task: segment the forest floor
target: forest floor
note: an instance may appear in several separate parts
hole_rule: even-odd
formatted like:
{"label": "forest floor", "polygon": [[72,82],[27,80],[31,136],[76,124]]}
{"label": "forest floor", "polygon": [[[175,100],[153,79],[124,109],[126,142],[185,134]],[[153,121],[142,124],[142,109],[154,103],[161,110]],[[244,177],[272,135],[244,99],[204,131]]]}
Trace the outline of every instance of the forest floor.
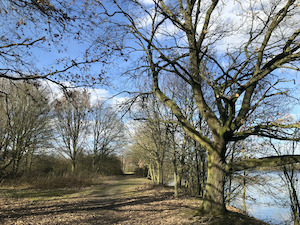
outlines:
{"label": "forest floor", "polygon": [[153,187],[147,179],[126,176],[107,178],[99,184],[84,188],[66,189],[54,189],[46,190],[30,189],[8,188],[0,187],[0,224],[107,224],[173,224],[213,224],[224,225],[228,224],[232,225],[251,224],[267,224],[260,221],[237,212],[233,209],[229,209],[229,213],[222,217],[213,218],[209,217],[198,217],[194,216],[197,208],[200,204],[201,200],[196,198],[189,197],[182,195],[177,199],[173,197],[173,192],[172,188]]}

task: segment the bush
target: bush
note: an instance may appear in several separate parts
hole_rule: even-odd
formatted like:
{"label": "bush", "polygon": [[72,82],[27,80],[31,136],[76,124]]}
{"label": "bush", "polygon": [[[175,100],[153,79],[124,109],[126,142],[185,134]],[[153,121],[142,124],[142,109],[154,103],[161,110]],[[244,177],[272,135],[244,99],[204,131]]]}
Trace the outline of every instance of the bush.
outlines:
{"label": "bush", "polygon": [[141,168],[139,167],[134,170],[134,174],[137,176],[142,177],[147,177],[148,175],[148,169],[146,166]]}
{"label": "bush", "polygon": [[102,175],[109,176],[118,175],[122,175],[123,173],[122,167],[122,163],[119,157],[113,155],[111,156],[106,156],[101,158],[101,160],[98,160],[97,164],[96,165],[96,171]]}
{"label": "bush", "polygon": [[123,174],[121,160],[116,156],[109,156],[103,157],[101,161],[98,162],[96,166],[93,166],[93,157],[90,155],[80,155],[80,159],[77,164],[76,173],[71,173],[71,164],[69,159],[53,155],[47,155],[35,155],[34,160],[30,168],[24,166],[22,170],[17,174],[9,174],[1,179],[0,182],[1,186],[11,186],[25,188],[54,189],[57,188],[74,188],[89,186],[95,184],[101,183],[102,175],[106,176],[121,175]]}

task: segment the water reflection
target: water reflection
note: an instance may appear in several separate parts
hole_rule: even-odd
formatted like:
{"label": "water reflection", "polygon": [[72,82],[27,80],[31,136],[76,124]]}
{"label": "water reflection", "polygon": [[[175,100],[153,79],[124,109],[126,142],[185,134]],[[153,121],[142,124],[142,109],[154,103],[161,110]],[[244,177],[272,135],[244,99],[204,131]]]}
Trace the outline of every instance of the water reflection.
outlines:
{"label": "water reflection", "polygon": [[[246,212],[251,215],[272,224],[287,224],[289,225],[294,224],[292,217],[291,211],[289,194],[287,184],[282,178],[284,173],[280,172],[269,172],[251,171],[253,172],[248,172],[247,176],[245,202],[246,208]],[[240,179],[245,175],[242,171],[232,182],[235,190],[234,197],[229,204],[238,208],[242,209],[244,208],[243,201],[243,188],[241,185]],[[298,196],[299,199],[300,185],[296,185]],[[299,179],[300,174],[299,170],[296,175]],[[257,182],[252,182],[255,180]]]}

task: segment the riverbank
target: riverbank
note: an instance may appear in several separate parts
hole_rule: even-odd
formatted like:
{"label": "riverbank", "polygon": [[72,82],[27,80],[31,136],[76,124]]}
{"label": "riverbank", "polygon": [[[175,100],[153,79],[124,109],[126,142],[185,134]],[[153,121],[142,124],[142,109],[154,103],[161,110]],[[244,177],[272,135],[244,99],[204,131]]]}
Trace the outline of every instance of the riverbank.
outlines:
{"label": "riverbank", "polygon": [[175,200],[172,188],[153,187],[148,180],[131,176],[122,176],[120,177],[108,178],[99,184],[84,188],[40,190],[34,189],[1,188],[0,197],[0,223],[3,224],[219,224],[229,225],[254,224],[260,225],[265,223],[237,212],[231,207],[229,213],[223,217],[214,218],[206,217],[193,217],[202,200],[182,195]]}

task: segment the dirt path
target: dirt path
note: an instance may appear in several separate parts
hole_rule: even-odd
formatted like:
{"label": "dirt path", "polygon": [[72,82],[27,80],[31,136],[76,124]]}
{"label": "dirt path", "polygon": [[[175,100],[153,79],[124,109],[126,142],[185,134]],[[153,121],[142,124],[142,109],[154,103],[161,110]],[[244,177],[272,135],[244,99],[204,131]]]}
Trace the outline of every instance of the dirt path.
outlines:
{"label": "dirt path", "polygon": [[[146,179],[127,177],[121,179],[108,181],[101,185],[72,191],[68,190],[58,190],[55,192],[41,192],[27,193],[29,198],[17,192],[13,194],[19,196],[19,198],[0,198],[0,224],[140,224],[209,224],[207,219],[205,223],[196,222],[196,219],[192,215],[195,209],[199,206],[200,200],[189,198],[184,198],[174,199],[173,194],[171,189],[153,188]],[[2,197],[5,190],[2,190]]]}

